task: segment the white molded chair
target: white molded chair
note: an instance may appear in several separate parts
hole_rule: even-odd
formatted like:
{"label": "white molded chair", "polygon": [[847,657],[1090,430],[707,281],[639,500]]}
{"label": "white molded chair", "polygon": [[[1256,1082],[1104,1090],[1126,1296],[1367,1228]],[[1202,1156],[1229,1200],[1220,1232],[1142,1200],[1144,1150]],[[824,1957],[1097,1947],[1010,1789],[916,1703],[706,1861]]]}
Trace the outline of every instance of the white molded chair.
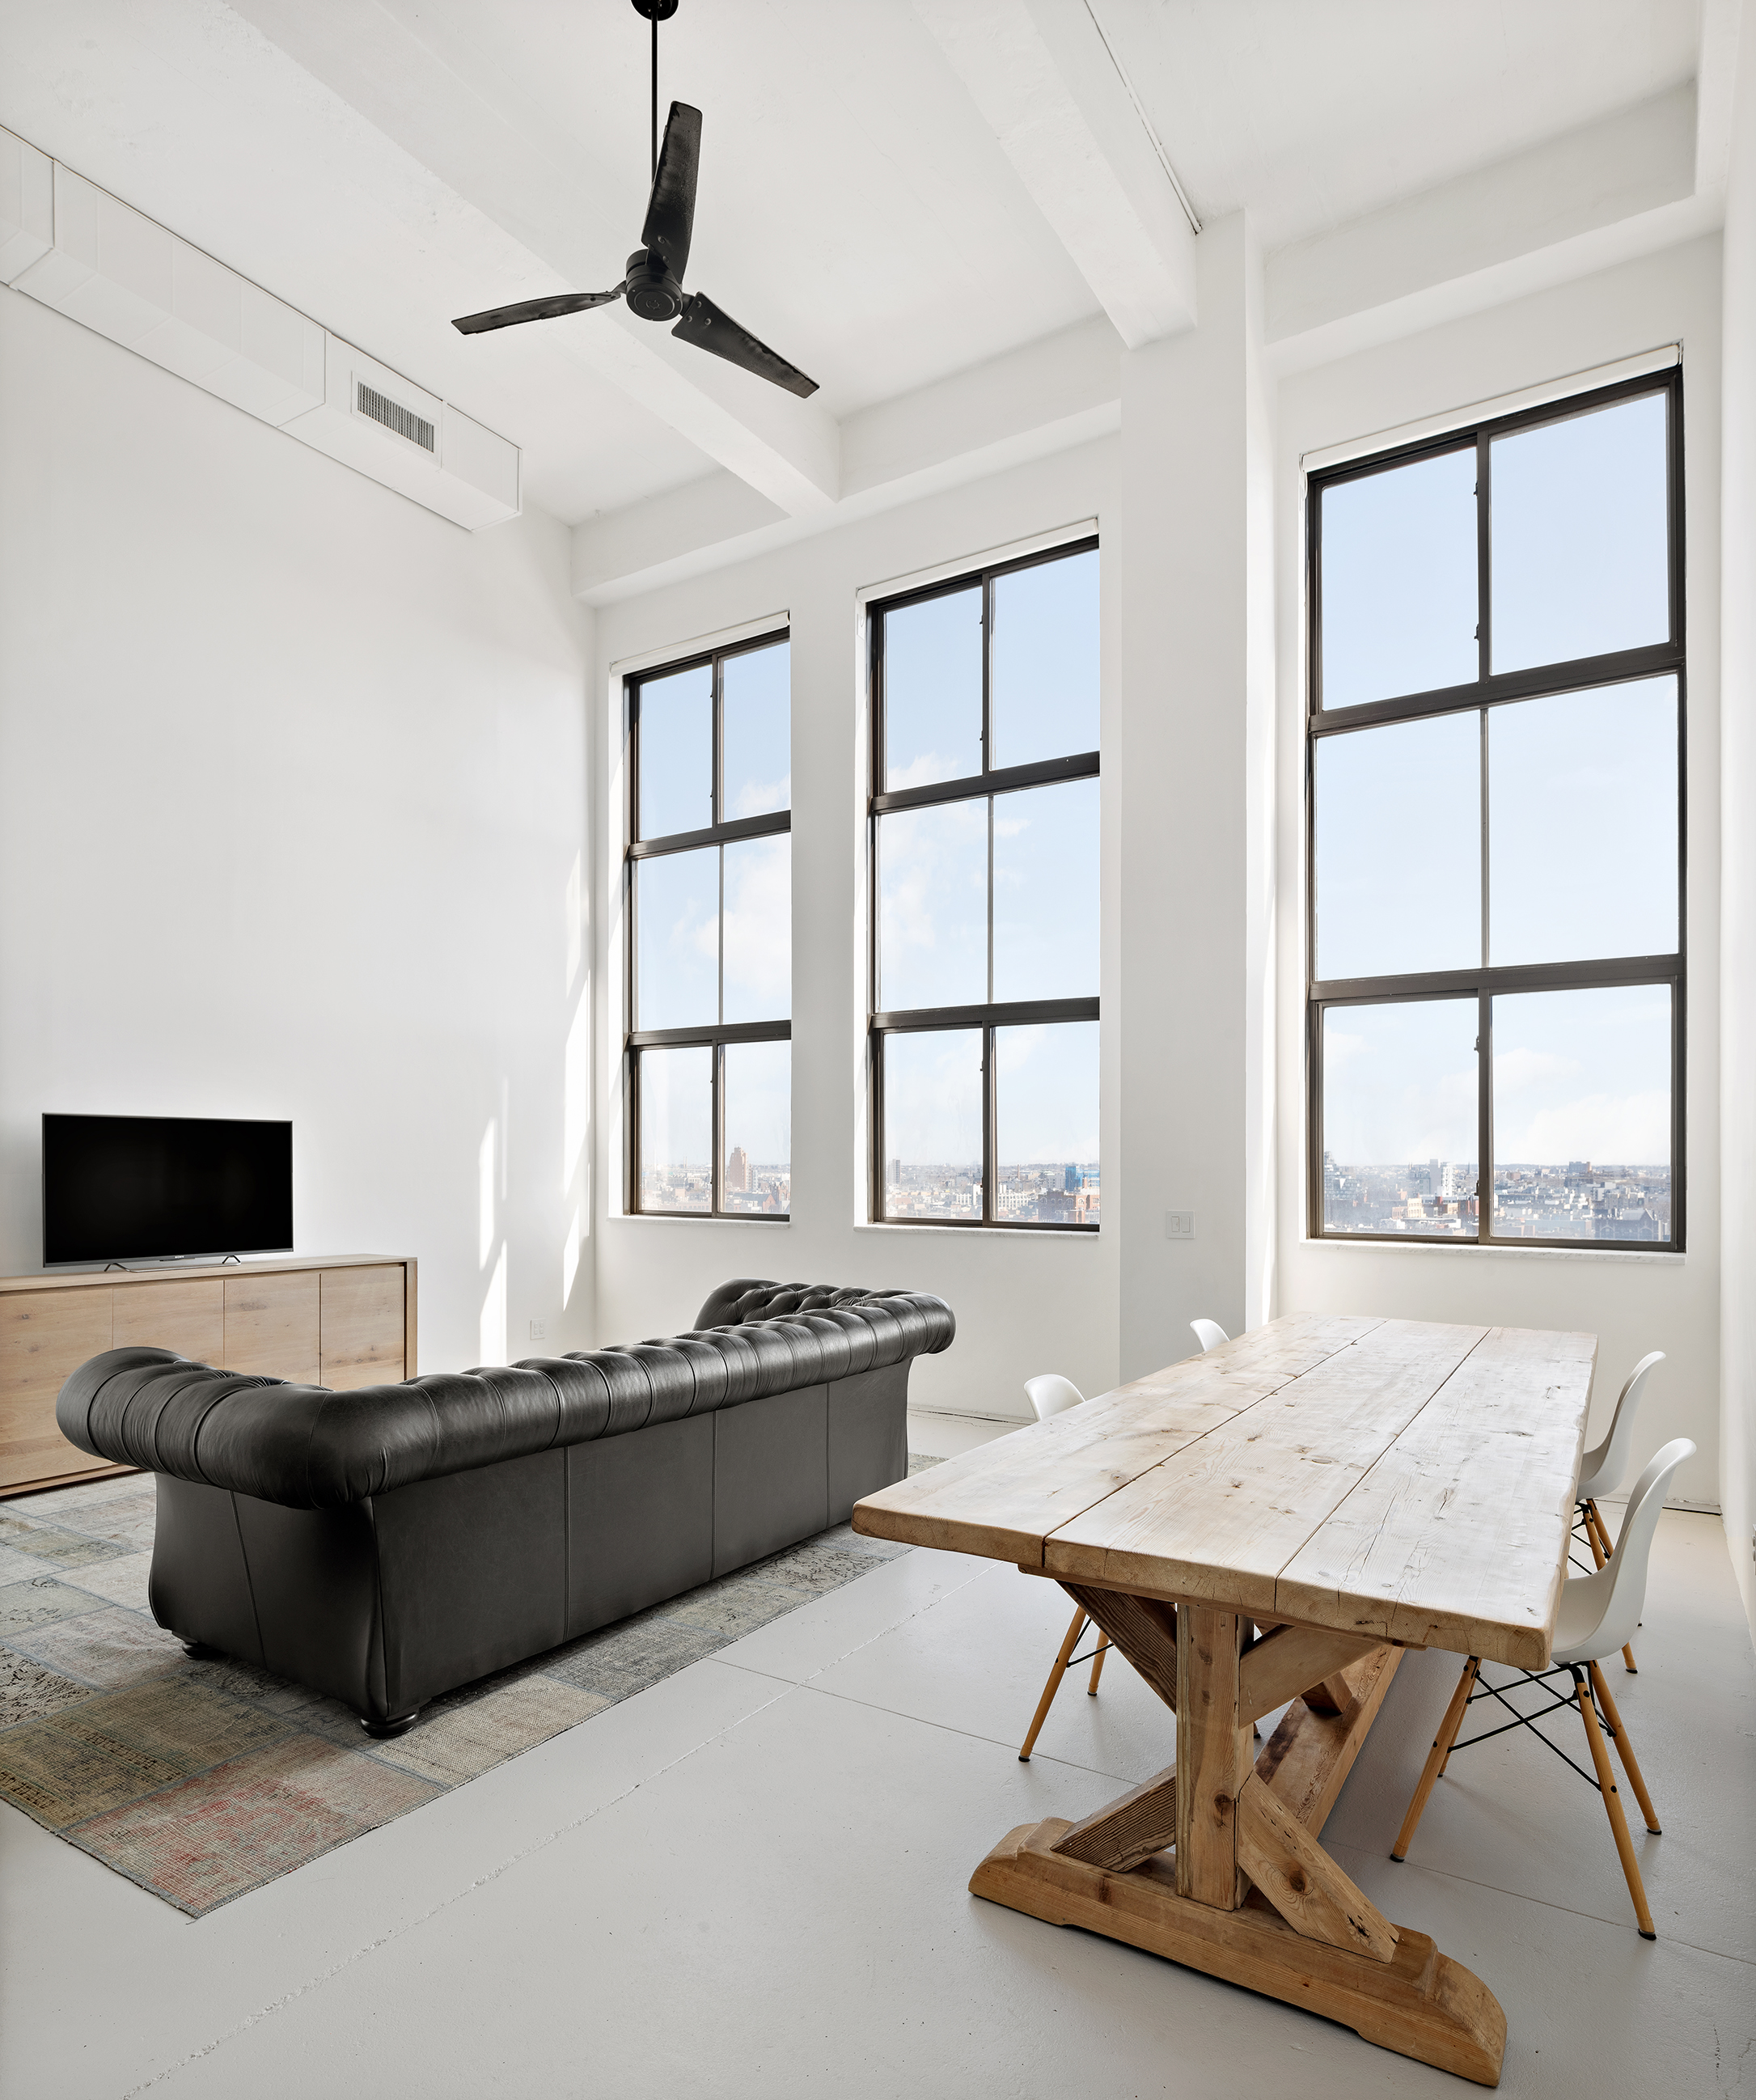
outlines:
{"label": "white molded chair", "polygon": [[[1574,1532],[1586,1540],[1595,1568],[1602,1568],[1614,1549],[1595,1498],[1614,1492],[1626,1475],[1635,1419],[1646,1379],[1654,1367],[1665,1360],[1665,1352],[1652,1352],[1641,1360],[1625,1383],[1617,1400],[1608,1436],[1598,1447],[1586,1454],[1582,1462]],[[1626,1668],[1630,1674],[1637,1670],[1630,1641],[1621,1649]]]}
{"label": "white molded chair", "polygon": [[[1646,1466],[1632,1492],[1617,1544],[1600,1570],[1567,1581],[1560,1603],[1549,1670],[1516,1673],[1509,1683],[1496,1686],[1480,1679],[1481,1658],[1469,1657],[1435,1740],[1391,1857],[1405,1859],[1429,1796],[1453,1752],[1521,1724],[1542,1735],[1535,1723],[1548,1714],[1577,1703],[1595,1773],[1595,1780],[1545,1735],[1543,1740],[1600,1791],[1643,1939],[1657,1939],[1626,1816],[1603,1738],[1606,1732],[1614,1745],[1650,1833],[1660,1834],[1660,1824],[1626,1732],[1599,1668],[1601,1659],[1627,1643],[1642,1610],[1651,1545],[1666,1494],[1676,1470],[1697,1449],[1691,1440],[1679,1437],[1665,1445]],[[1456,1739],[1468,1705],[1482,1697],[1497,1698],[1514,1718],[1460,1744]],[[1522,1713],[1504,1695],[1525,1683],[1542,1684],[1552,1703],[1533,1714]],[[1560,1696],[1545,1681],[1564,1672],[1572,1679],[1572,1696]]]}
{"label": "white molded chair", "polygon": [[[1074,1658],[1074,1651],[1088,1621],[1084,1611],[1077,1609],[1050,1673],[1018,1758],[1028,1761],[1064,1675],[1083,1657]],[[1083,1396],[1071,1382],[1057,1374],[1043,1374],[1026,1381],[1026,1391],[1039,1421],[1082,1403]],[[1096,1696],[1109,1639],[1101,1634],[1097,1646],[1092,1652],[1092,1666],[1088,1696]]]}
{"label": "white molded chair", "polygon": [[1189,1323],[1200,1343],[1203,1352],[1207,1352],[1225,1343],[1231,1339],[1224,1329],[1214,1321],[1205,1319],[1197,1319]]}
{"label": "white molded chair", "polygon": [[1043,1420],[1082,1403],[1083,1396],[1070,1381],[1057,1374],[1043,1374],[1028,1380],[1025,1388],[1038,1420]]}

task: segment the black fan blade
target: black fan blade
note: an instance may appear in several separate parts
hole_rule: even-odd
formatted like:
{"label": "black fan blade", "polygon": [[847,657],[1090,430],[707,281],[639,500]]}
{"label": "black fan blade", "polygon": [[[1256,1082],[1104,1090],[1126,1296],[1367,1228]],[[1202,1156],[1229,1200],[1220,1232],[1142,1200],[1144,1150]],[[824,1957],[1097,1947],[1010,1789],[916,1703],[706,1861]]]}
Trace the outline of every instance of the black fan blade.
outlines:
{"label": "black fan blade", "polygon": [[642,234],[642,245],[658,253],[673,276],[681,282],[686,269],[690,249],[699,167],[702,116],[699,109],[673,101],[670,109]]}
{"label": "black fan blade", "polygon": [[557,295],[483,311],[454,320],[452,325],[462,333],[473,334],[532,321],[564,316],[614,302],[623,295],[622,285],[605,292]]}
{"label": "black fan blade", "polygon": [[747,331],[703,295],[696,293],[686,300],[672,334],[711,352],[804,399],[818,390],[818,385]]}

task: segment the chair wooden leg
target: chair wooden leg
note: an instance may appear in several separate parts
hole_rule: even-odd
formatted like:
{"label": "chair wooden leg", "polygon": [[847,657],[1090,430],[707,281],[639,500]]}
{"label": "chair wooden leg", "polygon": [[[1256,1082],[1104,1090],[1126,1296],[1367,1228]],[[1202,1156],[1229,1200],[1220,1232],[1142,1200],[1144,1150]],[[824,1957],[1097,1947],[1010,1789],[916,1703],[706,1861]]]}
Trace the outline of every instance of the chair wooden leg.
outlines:
{"label": "chair wooden leg", "polygon": [[1480,1668],[1480,1658],[1468,1657],[1440,1727],[1390,1857],[1399,1862],[1404,1860],[1431,1792],[1442,1771],[1463,1721],[1470,1692]]}
{"label": "chair wooden leg", "polygon": [[1470,1658],[1466,1664],[1466,1674],[1469,1681],[1464,1694],[1464,1703],[1458,1708],[1457,1718],[1446,1740],[1437,1776],[1443,1776],[1448,1769],[1449,1756],[1463,1718],[1469,1692],[1473,1692],[1481,1667],[1480,1658]]}
{"label": "chair wooden leg", "polygon": [[[1594,1551],[1600,1568],[1614,1550],[1605,1523],[1593,1498],[1587,1502],[1588,1532],[1595,1529]],[[1626,1670],[1631,1674],[1638,1674],[1638,1669],[1630,1643],[1624,1646],[1622,1651]],[[1601,1551],[1597,1542],[1601,1540]]]}
{"label": "chair wooden leg", "polygon": [[1635,1912],[1640,1936],[1651,1941],[1657,1938],[1625,1813],[1616,1786],[1587,1679],[1582,1672],[1575,1676],[1576,1695],[1599,1785]]}
{"label": "chair wooden leg", "polygon": [[1587,1542],[1593,1556],[1595,1567],[1599,1570],[1604,1566],[1608,1556],[1600,1542],[1599,1533],[1599,1521],[1594,1501],[1589,1499],[1582,1505]]}
{"label": "chair wooden leg", "polygon": [[1661,1835],[1661,1829],[1624,1725],[1610,1694],[1599,1664],[1595,1661],[1588,1666],[1593,1689],[1613,1736],[1617,1750],[1643,1813],[1648,1832]]}
{"label": "chair wooden leg", "polygon": [[1111,1644],[1105,1635],[1101,1639],[1093,1656],[1088,1696],[1096,1696],[1104,1661]]}
{"label": "chair wooden leg", "polygon": [[1025,1741],[1018,1754],[1020,1761],[1028,1761],[1084,1626],[1087,1615],[1077,1608],[1070,1627],[1050,1672]]}

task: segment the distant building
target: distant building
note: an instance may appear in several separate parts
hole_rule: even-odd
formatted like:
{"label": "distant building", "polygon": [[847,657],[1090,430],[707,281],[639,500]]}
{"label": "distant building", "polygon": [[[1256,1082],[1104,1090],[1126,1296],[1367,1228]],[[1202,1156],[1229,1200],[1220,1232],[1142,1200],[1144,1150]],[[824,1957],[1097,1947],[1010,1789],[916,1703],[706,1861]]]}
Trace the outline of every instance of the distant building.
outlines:
{"label": "distant building", "polygon": [[733,1148],[728,1157],[726,1171],[726,1185],[728,1190],[747,1192],[751,1187],[749,1161],[745,1149],[739,1146]]}
{"label": "distant building", "polygon": [[899,1158],[893,1158],[889,1162],[888,1174],[888,1184],[893,1187],[899,1185],[901,1180],[901,1162]]}

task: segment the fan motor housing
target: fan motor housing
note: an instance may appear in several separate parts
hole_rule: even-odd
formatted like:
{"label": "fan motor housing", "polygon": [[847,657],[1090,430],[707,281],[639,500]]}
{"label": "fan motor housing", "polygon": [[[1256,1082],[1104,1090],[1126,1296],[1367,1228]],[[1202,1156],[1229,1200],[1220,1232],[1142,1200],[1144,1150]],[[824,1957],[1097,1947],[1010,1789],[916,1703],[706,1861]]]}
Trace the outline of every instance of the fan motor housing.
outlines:
{"label": "fan motor housing", "polygon": [[681,286],[657,254],[643,248],[629,257],[624,294],[629,307],[641,318],[656,322],[671,321],[681,312],[686,298]]}

